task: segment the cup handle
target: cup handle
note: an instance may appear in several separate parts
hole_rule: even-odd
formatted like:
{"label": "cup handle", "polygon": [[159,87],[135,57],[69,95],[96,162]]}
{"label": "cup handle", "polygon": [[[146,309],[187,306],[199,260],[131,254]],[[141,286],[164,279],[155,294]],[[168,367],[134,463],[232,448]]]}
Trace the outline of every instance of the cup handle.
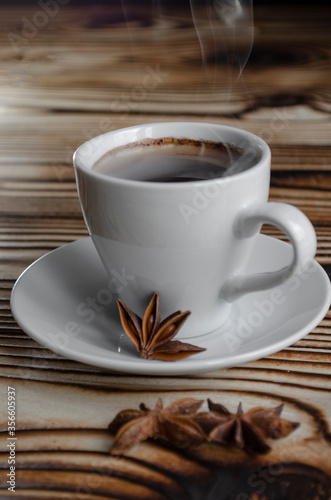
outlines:
{"label": "cup handle", "polygon": [[281,284],[297,271],[305,268],[314,257],[316,250],[317,243],[315,230],[311,222],[300,210],[293,206],[288,204],[276,202],[268,202],[264,203],[246,206],[241,214],[235,219],[234,230],[235,234],[238,239],[249,238],[256,234],[260,229],[263,223],[274,225],[283,231],[288,237],[293,247],[294,253],[293,260],[288,266],[273,272],[267,272],[248,275],[236,275],[232,277],[223,285],[221,293],[223,299],[229,302],[233,302],[243,295],[247,293],[264,290]]}

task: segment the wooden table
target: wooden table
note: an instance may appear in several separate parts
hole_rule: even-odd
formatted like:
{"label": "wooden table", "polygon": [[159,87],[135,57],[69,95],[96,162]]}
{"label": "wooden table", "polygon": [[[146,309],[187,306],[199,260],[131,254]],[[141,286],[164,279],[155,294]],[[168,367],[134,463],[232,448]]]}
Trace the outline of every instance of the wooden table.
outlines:
{"label": "wooden table", "polygon": [[[273,156],[270,200],[292,203],[306,213],[314,225],[318,239],[317,261],[331,271],[331,176],[331,65],[330,8],[256,7],[255,12],[255,41],[249,58],[252,31],[246,22],[237,28],[229,22],[222,30],[199,9],[193,12],[199,38],[188,13],[178,9],[169,12],[148,8],[122,9],[118,7],[80,6],[59,0],[46,9],[36,4],[24,7],[1,6],[0,11],[0,180],[0,272],[1,488],[0,499],[152,499],[240,500],[285,499],[331,499],[331,397],[330,370],[331,366],[330,315],[299,342],[265,358],[239,366],[193,376],[162,378],[113,373],[66,359],[38,345],[16,325],[10,310],[10,291],[20,273],[37,258],[58,247],[88,236],[78,201],[71,159],[74,149],[85,140],[106,131],[140,123],[173,120],[199,120],[238,126],[260,135],[270,144]],[[166,405],[184,397],[218,401],[234,412],[240,400],[246,410],[256,406],[273,407],[284,403],[283,417],[301,424],[288,438],[272,442],[269,454],[253,455],[216,445],[204,445],[192,450],[181,450],[152,441],[144,442],[118,457],[108,454],[113,438],[107,431],[108,424],[121,409],[138,408],[141,401],[153,408],[160,396]],[[7,421],[8,385],[16,390],[15,493],[8,491],[9,456]],[[278,238],[285,238],[276,228],[265,227],[264,232]],[[204,65],[199,41],[203,43]],[[245,69],[239,72],[248,57]]]}

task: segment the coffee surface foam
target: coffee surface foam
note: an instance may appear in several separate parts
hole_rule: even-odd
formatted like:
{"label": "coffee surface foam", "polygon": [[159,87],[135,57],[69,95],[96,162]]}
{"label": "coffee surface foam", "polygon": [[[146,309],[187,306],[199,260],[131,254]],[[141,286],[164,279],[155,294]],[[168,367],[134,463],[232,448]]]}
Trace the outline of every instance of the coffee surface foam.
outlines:
{"label": "coffee surface foam", "polygon": [[203,180],[221,177],[227,173],[231,175],[231,170],[235,167],[235,173],[244,170],[250,166],[240,160],[243,156],[243,150],[234,146],[220,142],[165,137],[158,139],[147,139],[116,148],[107,153],[92,167],[100,173],[113,177],[151,182],[183,182]]}

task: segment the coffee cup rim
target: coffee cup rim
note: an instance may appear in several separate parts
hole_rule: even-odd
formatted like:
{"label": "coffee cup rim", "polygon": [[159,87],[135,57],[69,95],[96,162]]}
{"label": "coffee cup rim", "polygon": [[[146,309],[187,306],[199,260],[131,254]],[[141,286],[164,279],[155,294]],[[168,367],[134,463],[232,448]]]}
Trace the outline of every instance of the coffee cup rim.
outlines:
{"label": "coffee cup rim", "polygon": [[[82,143],[73,154],[73,163],[75,168],[106,183],[135,187],[142,187],[152,189],[182,189],[192,185],[197,186],[215,182],[220,183],[228,182],[239,178],[243,181],[245,176],[250,175],[271,159],[271,153],[268,144],[260,137],[244,129],[236,127],[210,122],[154,122],[118,129],[98,135]],[[234,147],[243,147],[242,143],[232,142],[215,137],[208,138],[195,135],[191,132],[201,130],[206,131],[216,131],[220,133],[231,134],[239,138],[246,139],[260,155],[255,164],[245,170],[224,177],[198,180],[186,183],[176,182],[171,183],[155,182],[122,178],[104,174],[92,168],[96,162],[112,149],[134,142],[138,142],[147,139],[156,139],[164,137],[184,138],[198,140],[204,140],[221,141]],[[176,130],[185,129],[190,131],[182,134],[169,132],[170,127]],[[168,132],[162,132],[166,128]]]}

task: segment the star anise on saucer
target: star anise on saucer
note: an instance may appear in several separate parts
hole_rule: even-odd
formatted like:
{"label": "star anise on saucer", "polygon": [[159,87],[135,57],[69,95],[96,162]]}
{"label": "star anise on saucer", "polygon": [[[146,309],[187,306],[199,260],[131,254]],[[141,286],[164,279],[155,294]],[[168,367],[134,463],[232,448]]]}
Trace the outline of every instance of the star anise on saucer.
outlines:
{"label": "star anise on saucer", "polygon": [[164,408],[161,398],[159,398],[153,410],[148,408],[144,403],[140,404],[139,410],[131,409],[124,410],[117,414],[113,421],[110,423],[108,429],[111,434],[116,434],[114,440],[110,453],[117,455],[122,453],[141,442],[151,438],[168,442],[180,448],[185,448],[200,444],[206,440],[206,436],[200,426],[189,418],[196,413],[204,401],[191,398],[184,398],[177,401]]}
{"label": "star anise on saucer", "polygon": [[265,453],[270,450],[269,445],[265,442],[265,438],[279,439],[288,435],[298,427],[299,423],[289,421],[281,418],[280,415],[283,409],[283,405],[272,408],[255,407],[245,413],[240,402],[236,413],[232,414],[221,404],[214,403],[208,398],[209,412],[202,412],[194,416],[194,419],[208,435],[209,441],[225,445],[231,445],[242,449],[249,453]]}
{"label": "star anise on saucer", "polygon": [[176,340],[172,340],[184,323],[190,314],[190,311],[176,311],[161,322],[159,307],[159,294],[155,292],[146,310],[142,319],[130,309],[122,300],[118,299],[117,302],[122,326],[125,332],[134,344],[141,357],[147,359],[158,359],[166,361],[176,361],[206,350],[197,346]]}

